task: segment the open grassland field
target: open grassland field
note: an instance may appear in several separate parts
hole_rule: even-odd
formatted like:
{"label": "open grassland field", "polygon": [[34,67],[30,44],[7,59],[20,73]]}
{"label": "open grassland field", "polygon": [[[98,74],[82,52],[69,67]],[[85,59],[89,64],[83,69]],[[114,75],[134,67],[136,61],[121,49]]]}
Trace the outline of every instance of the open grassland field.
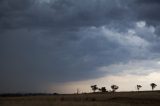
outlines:
{"label": "open grassland field", "polygon": [[77,94],[63,95],[59,95],[41,96],[28,96],[10,97],[0,97],[0,106],[160,106],[160,92],[120,92],[118,93],[112,93],[94,94],[83,94],[75,95]]}

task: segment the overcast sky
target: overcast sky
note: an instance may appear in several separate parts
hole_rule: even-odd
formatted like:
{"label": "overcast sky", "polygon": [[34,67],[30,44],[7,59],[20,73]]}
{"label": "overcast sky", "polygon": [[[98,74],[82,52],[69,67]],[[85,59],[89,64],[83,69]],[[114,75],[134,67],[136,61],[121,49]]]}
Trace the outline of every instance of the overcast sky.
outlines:
{"label": "overcast sky", "polygon": [[144,91],[152,88],[148,85],[152,82],[156,82],[160,81],[160,55],[160,15],[158,10],[160,10],[160,0],[0,0],[0,93],[13,92],[58,92],[71,93],[78,88],[85,92],[90,91],[90,85],[95,84],[99,86],[104,86],[109,90],[111,84],[116,84],[120,86],[120,90],[135,90],[136,84],[142,84]]}

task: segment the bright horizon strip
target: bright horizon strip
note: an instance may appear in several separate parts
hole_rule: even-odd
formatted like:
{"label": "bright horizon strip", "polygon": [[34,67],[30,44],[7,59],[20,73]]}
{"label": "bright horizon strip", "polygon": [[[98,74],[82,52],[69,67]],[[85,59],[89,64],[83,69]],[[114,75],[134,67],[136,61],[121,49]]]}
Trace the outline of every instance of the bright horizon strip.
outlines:
{"label": "bright horizon strip", "polygon": [[[152,90],[150,84],[153,83],[157,84],[155,90],[160,90],[160,84],[159,86],[160,78],[160,68],[159,59],[154,59],[156,60],[149,60],[147,61],[143,60],[139,61],[135,60],[125,64],[116,64],[104,67],[99,67],[99,69],[97,70],[105,72],[107,74],[100,78],[90,79],[89,80],[73,81],[65,83],[60,83],[55,85],[57,85],[55,88],[54,84],[49,87],[49,92],[68,93],[76,93],[77,89],[79,89],[80,93],[85,93],[92,92],[91,85],[96,85],[100,88],[105,86],[108,91],[112,90],[110,86],[114,84],[119,86],[119,89],[116,91],[137,91],[137,89],[136,85],[142,85],[142,88],[141,86],[140,91]],[[109,74],[110,70],[111,72],[115,71],[115,74],[111,73]],[[118,72],[119,71],[121,72]]]}
{"label": "bright horizon strip", "polygon": [[79,89],[80,93],[85,93],[92,92],[91,88],[90,86],[95,84],[99,87],[107,87],[105,88],[109,91],[111,90],[110,86],[113,84],[115,84],[119,86],[119,89],[116,91],[137,91],[136,85],[138,84],[142,85],[142,88],[140,88],[140,91],[147,91],[151,90],[151,88],[150,83],[154,83],[157,84],[157,88],[156,86],[155,90],[159,90],[160,88],[159,84],[160,80],[159,75],[160,77],[160,72],[154,72],[147,75],[133,75],[129,74],[123,75],[114,75],[106,76],[102,78],[95,79],[83,81],[70,82],[68,83],[58,85],[56,89],[53,90],[53,89],[50,91],[56,91],[58,93],[76,93],[76,90]]}

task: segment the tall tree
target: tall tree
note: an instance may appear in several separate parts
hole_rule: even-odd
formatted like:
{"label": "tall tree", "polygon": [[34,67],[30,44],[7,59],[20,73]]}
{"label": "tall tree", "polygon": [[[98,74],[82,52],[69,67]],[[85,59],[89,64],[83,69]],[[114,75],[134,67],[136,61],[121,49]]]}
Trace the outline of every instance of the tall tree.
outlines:
{"label": "tall tree", "polygon": [[112,91],[115,92],[119,87],[116,85],[111,85]]}
{"label": "tall tree", "polygon": [[91,88],[93,91],[94,92],[98,89],[97,85],[92,85]]}
{"label": "tall tree", "polygon": [[139,92],[139,90],[142,86],[141,85],[137,85],[137,89]]}
{"label": "tall tree", "polygon": [[157,85],[155,83],[151,83],[150,85],[152,88],[152,92],[154,89]]}

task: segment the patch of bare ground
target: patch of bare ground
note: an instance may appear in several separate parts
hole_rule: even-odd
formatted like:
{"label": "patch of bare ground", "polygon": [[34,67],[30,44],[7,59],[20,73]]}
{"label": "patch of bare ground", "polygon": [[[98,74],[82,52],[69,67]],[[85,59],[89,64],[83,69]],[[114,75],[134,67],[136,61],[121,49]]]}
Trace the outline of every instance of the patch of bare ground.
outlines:
{"label": "patch of bare ground", "polygon": [[0,97],[0,106],[160,106],[160,93],[158,92],[122,92],[118,93],[114,93],[92,94],[84,94],[74,95],[76,94],[68,95],[62,95],[44,96],[31,96],[13,97]]}

